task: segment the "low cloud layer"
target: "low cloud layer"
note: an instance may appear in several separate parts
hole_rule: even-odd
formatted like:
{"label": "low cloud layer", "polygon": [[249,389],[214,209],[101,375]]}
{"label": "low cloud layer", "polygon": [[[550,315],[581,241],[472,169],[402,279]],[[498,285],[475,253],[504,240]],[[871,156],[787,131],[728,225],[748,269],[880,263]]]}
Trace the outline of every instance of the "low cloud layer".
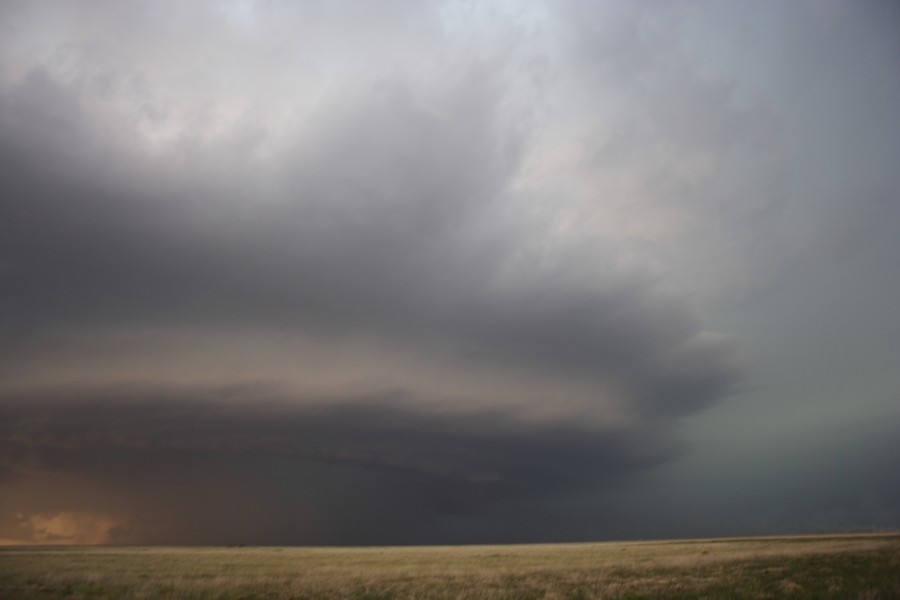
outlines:
{"label": "low cloud layer", "polygon": [[[394,396],[341,398],[339,403],[304,408],[259,390],[211,390],[204,392],[122,389],[56,398],[45,392],[38,398],[4,399],[3,454],[15,458],[3,477],[7,486],[29,486],[36,473],[62,473],[91,482],[90,486],[134,487],[157,486],[154,495],[187,495],[182,509],[187,515],[204,511],[181,486],[204,488],[212,470],[232,479],[231,485],[244,485],[242,469],[270,470],[263,485],[272,493],[265,501],[284,511],[300,490],[322,505],[351,486],[359,496],[342,501],[347,505],[321,518],[333,523],[363,505],[374,521],[358,535],[342,531],[346,543],[376,543],[380,534],[390,541],[426,541],[424,534],[439,516],[476,516],[498,501],[587,490],[668,459],[681,448],[669,435],[641,428],[610,428],[603,430],[571,424],[523,423],[500,411],[463,416],[405,409]],[[305,540],[287,525],[278,542],[328,542],[327,530]],[[257,511],[245,516],[226,506],[221,513],[229,520],[253,522]],[[248,533],[235,534],[226,528],[217,537],[237,544]],[[390,525],[378,525],[385,515],[394,515]],[[252,534],[250,542],[263,543],[267,538]],[[147,525],[135,515],[146,536]],[[121,528],[120,535],[137,534]],[[164,531],[166,523],[154,523]]]}

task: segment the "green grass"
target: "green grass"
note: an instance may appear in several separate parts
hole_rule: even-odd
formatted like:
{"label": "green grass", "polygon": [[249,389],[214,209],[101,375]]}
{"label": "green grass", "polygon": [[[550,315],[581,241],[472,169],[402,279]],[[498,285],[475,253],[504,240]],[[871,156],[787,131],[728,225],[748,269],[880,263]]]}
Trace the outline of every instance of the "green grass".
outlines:
{"label": "green grass", "polygon": [[383,600],[404,598],[520,600],[543,599],[762,599],[773,598],[870,600],[900,598],[900,533],[826,536],[574,544],[444,547],[369,548],[54,547],[0,547],[0,598],[141,598],[324,599],[353,598]]}

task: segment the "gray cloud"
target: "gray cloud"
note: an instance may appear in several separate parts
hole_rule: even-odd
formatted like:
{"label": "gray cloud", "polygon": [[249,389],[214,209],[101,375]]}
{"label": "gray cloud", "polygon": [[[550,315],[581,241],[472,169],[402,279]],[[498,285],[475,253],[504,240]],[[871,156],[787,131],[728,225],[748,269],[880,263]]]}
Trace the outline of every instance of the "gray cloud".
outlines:
{"label": "gray cloud", "polygon": [[[311,501],[325,505],[348,486],[359,488],[360,497],[321,517],[332,524],[364,504],[374,522],[361,531],[322,531],[314,539],[288,527],[274,541],[300,543],[344,541],[358,543],[386,540],[425,541],[419,537],[439,516],[478,516],[494,504],[509,499],[552,496],[569,491],[589,489],[676,456],[681,447],[666,433],[622,428],[599,430],[584,426],[525,423],[498,411],[465,416],[410,411],[398,400],[399,392],[342,400],[342,404],[298,407],[271,390],[250,387],[210,390],[125,389],[45,392],[29,397],[3,398],[0,448],[4,457],[11,457],[15,470],[6,477],[8,485],[32,486],[39,472],[62,473],[100,485],[127,489],[176,485],[187,500],[155,517],[164,531],[166,518],[209,519],[209,527],[228,530],[230,520],[251,521],[257,518],[225,509],[216,520],[201,516],[205,507],[189,497],[203,497],[212,472],[232,486],[246,485],[246,469],[271,470],[268,502],[280,511],[302,490],[314,489]],[[217,534],[235,544],[248,535],[244,528]],[[147,515],[132,515],[140,528],[148,528]],[[274,542],[256,533],[251,540]]]}
{"label": "gray cloud", "polygon": [[[7,95],[7,154],[27,163],[7,173],[13,194],[4,211],[4,253],[7,258],[7,321],[89,327],[102,323],[246,325],[339,335],[369,334],[419,345],[427,352],[451,353],[448,358],[612,379],[652,410],[680,412],[705,404],[727,390],[737,377],[737,368],[721,353],[726,344],[699,339],[700,327],[687,308],[659,291],[651,279],[619,269],[597,271],[590,262],[596,249],[580,245],[553,256],[535,247],[535,224],[515,222],[515,204],[504,191],[518,164],[514,133],[495,125],[502,93],[495,82],[500,75],[474,63],[445,89],[436,106],[426,110],[406,82],[380,82],[319,117],[310,142],[315,154],[289,143],[283,156],[265,170],[250,164],[235,165],[236,172],[211,178],[189,160],[184,167],[144,165],[131,153],[113,157],[114,140],[102,152],[74,157],[57,156],[54,149],[97,143],[93,129],[77,132],[84,124],[78,87],[55,82],[43,71],[34,71]],[[59,166],[34,170],[40,159]],[[158,186],[159,176],[174,182]],[[227,152],[228,142],[213,152]]]}
{"label": "gray cloud", "polygon": [[39,467],[42,452],[64,451],[61,460],[72,460],[68,453],[103,451],[112,463],[117,462],[116,448],[151,453],[161,450],[191,454],[266,455],[313,459],[410,472],[454,482],[505,490],[581,485],[596,479],[582,477],[592,470],[597,478],[636,465],[651,464],[677,450],[671,441],[642,436],[645,432],[624,428],[600,430],[575,424],[528,424],[498,410],[467,416],[408,410],[399,400],[400,392],[344,399],[341,405],[297,406],[269,391],[249,387],[202,391],[149,389],[89,390],[80,394],[43,392],[37,397],[4,398],[4,445],[12,453],[34,452]]}
{"label": "gray cloud", "polygon": [[[131,488],[170,461],[197,461],[224,469],[227,462],[311,464],[326,498],[332,478],[398,478],[418,489],[410,512],[422,523],[443,514],[482,510],[506,497],[553,494],[600,485],[607,478],[671,458],[678,448],[667,422],[671,416],[689,414],[730,392],[742,373],[733,342],[708,335],[689,306],[638,269],[616,267],[617,249],[601,241],[570,243],[556,235],[512,188],[526,150],[530,124],[510,109],[509,59],[456,55],[446,74],[430,83],[389,71],[363,82],[343,81],[333,102],[315,108],[278,139],[249,104],[227,134],[210,134],[208,122],[173,118],[180,104],[159,105],[158,93],[184,94],[192,102],[208,93],[188,85],[154,91],[147,64],[95,60],[95,46],[72,43],[64,60],[30,66],[8,82],[0,102],[3,176],[9,193],[1,211],[5,339],[4,456],[26,482],[38,472],[62,472]],[[372,368],[376,377],[368,391],[339,374],[311,389],[316,368],[291,368],[290,353],[272,360],[285,366],[277,375],[257,357],[234,373],[182,373],[216,344],[185,339],[227,340],[224,351],[247,358],[248,335],[265,357],[276,357],[286,338],[312,356],[317,346],[341,369]],[[169,122],[182,130],[162,154],[140,140],[140,123]],[[247,377],[279,390],[276,404],[242,381]],[[384,507],[409,503],[371,481],[381,492]],[[126,56],[141,49],[119,39]],[[396,354],[396,364],[367,367]],[[186,47],[189,63],[201,46]],[[351,349],[365,339],[372,350]]]}
{"label": "gray cloud", "polygon": [[[750,372],[738,337],[711,331],[733,322],[744,335],[772,326],[763,309],[752,328],[716,308],[741,306],[831,252],[865,263],[873,254],[872,231],[891,254],[892,179],[878,178],[864,187],[872,214],[856,213],[837,201],[808,237],[796,223],[810,208],[794,191],[797,123],[786,100],[747,94],[748,68],[721,68],[696,32],[707,16],[692,3],[568,3],[485,9],[445,3],[235,3],[193,2],[173,7],[120,3],[75,10],[65,3],[8,2],[0,10],[0,173],[3,183],[0,223],[0,485],[8,491],[0,539],[23,527],[42,540],[371,543],[510,539],[514,530],[577,539],[579,528],[564,506],[602,530],[616,525],[602,516],[643,473],[657,473],[684,455],[684,424],[738,391]],[[791,20],[811,45],[824,43],[791,8]],[[529,514],[547,514],[547,530],[521,527]],[[213,515],[203,510],[227,492],[235,500]],[[291,505],[303,506],[306,516],[286,528]],[[234,517],[242,510],[265,514],[256,524]],[[828,72],[814,74],[838,91]],[[845,190],[864,189],[850,176]],[[729,405],[753,403],[748,393]]]}

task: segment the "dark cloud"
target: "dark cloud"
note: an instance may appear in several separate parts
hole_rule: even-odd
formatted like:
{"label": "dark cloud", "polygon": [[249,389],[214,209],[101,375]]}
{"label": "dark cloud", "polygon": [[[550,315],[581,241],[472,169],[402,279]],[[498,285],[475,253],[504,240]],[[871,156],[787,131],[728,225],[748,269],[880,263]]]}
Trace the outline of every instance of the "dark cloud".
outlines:
{"label": "dark cloud", "polygon": [[[361,398],[342,398],[341,404],[309,403],[304,405],[251,386],[205,391],[127,388],[78,392],[43,392],[32,397],[3,398],[5,455],[34,453],[35,461],[28,468],[43,468],[41,454],[63,451],[60,461],[71,460],[70,453],[98,451],[113,463],[118,461],[116,449],[134,449],[151,453],[161,450],[191,454],[266,455],[312,459],[412,472],[449,481],[505,490],[577,486],[623,469],[651,463],[673,452],[672,445],[626,428],[600,430],[575,424],[546,424],[522,423],[513,416],[496,411],[464,415],[443,414],[438,410],[416,412],[400,404],[400,391]],[[590,471],[595,477],[583,478]]]}
{"label": "dark cloud", "polygon": [[[338,336],[365,333],[420,345],[425,352],[450,352],[447,358],[611,379],[650,411],[685,413],[727,391],[738,375],[723,343],[699,338],[699,325],[686,307],[659,291],[651,279],[626,272],[598,273],[576,250],[561,257],[576,262],[551,267],[506,214],[513,208],[498,195],[516,167],[515,153],[499,152],[508,133],[492,126],[499,99],[491,76],[474,66],[440,98],[448,114],[438,118],[419,108],[403,83],[377,86],[321,119],[336,123],[311,142],[317,153],[307,158],[289,150],[269,181],[250,164],[214,180],[193,174],[195,162],[163,172],[111,147],[83,156],[58,156],[56,148],[84,147],[93,131],[71,134],[83,125],[76,92],[36,72],[7,94],[5,150],[10,197],[3,210],[5,322],[22,327],[125,325],[249,326]],[[20,123],[56,124],[39,135]],[[157,183],[157,177],[172,177],[174,184]],[[49,134],[51,142],[33,141]]]}
{"label": "dark cloud", "polygon": [[[151,10],[139,25],[130,10],[111,17],[154,42],[168,34],[185,55],[177,64],[101,29],[102,43],[76,15],[48,60],[8,68],[0,100],[0,151],[5,200],[0,208],[2,279],[4,472],[25,487],[39,474],[68,474],[125,491],[180,477],[203,482],[188,485],[185,511],[196,514],[212,478],[240,482],[249,466],[273,468],[279,478],[298,468],[319,491],[308,498],[327,525],[315,540],[377,541],[391,528],[371,525],[367,534],[344,533],[329,500],[348,486],[380,499],[368,510],[376,522],[398,505],[420,525],[445,515],[478,513],[508,497],[545,497],[593,486],[675,456],[672,416],[690,414],[730,392],[742,374],[734,342],[708,334],[689,306],[641,269],[621,267],[617,248],[600,238],[572,240],[555,231],[540,203],[514,191],[530,141],[529,111],[516,108],[516,54],[499,46],[487,53],[459,53],[442,35],[422,45],[428,68],[410,71],[386,36],[375,35],[360,43],[379,57],[365,78],[346,78],[343,69],[359,59],[321,39],[305,42],[333,71],[341,87],[325,101],[275,125],[267,117],[282,104],[220,83],[227,74],[253,84],[253,69],[218,64],[191,72],[210,80],[159,84],[204,53],[202,43],[165,29],[166,20]],[[67,521],[36,513],[35,536],[65,535],[70,525],[92,540],[120,521],[102,515],[67,513]],[[256,27],[247,15],[221,15],[204,37],[232,48],[241,27]],[[244,61],[283,68],[264,80],[276,89],[292,70],[288,58],[264,58],[264,48],[247,46]],[[134,539],[164,540],[176,507],[151,520],[162,534],[132,533]],[[287,85],[292,94],[325,87],[315,70],[298,69],[307,87]],[[410,40],[431,28],[436,16],[426,11],[410,21]],[[275,505],[299,493],[281,482],[268,490]],[[318,351],[331,366],[329,379],[305,363]],[[349,36],[354,29],[333,14],[321,26]],[[237,370],[217,365],[220,350],[239,363]],[[375,373],[368,385],[346,374],[360,369]],[[37,14],[20,7],[19,21],[26,28]],[[305,354],[292,357],[284,344],[300,345]]]}
{"label": "dark cloud", "polygon": [[[0,435],[1,539],[26,529],[35,541],[375,543],[514,539],[513,531],[578,539],[578,514],[596,530],[615,530],[613,505],[642,474],[682,457],[684,422],[738,390],[748,374],[736,337],[710,332],[710,305],[789,274],[828,251],[868,265],[855,277],[874,281],[873,234],[891,257],[892,179],[878,176],[864,186],[848,175],[846,191],[867,189],[866,215],[835,206],[813,225],[842,222],[814,241],[802,241],[802,211],[792,204],[789,105],[748,96],[740,67],[716,72],[713,53],[693,31],[708,17],[691,3],[536,4],[520,10],[426,3],[233,4],[197,1],[177,8],[128,3],[74,10],[68,3],[5,3],[0,10]],[[846,87],[823,66],[813,74],[837,94]],[[813,46],[827,39],[788,9]],[[813,307],[785,328],[818,327]],[[891,79],[871,106],[892,106]],[[546,515],[546,527],[522,527],[530,515]],[[875,45],[852,56],[880,56]],[[773,327],[761,308],[756,324]]]}
{"label": "dark cloud", "polygon": [[[369,525],[366,534],[342,533],[340,538],[358,543],[386,538],[411,540],[417,531],[442,515],[476,515],[506,498],[549,497],[566,491],[589,489],[672,457],[681,450],[676,442],[661,432],[623,428],[598,430],[583,426],[522,423],[511,415],[495,412],[458,415],[410,411],[397,402],[397,393],[345,400],[341,405],[299,405],[270,391],[250,388],[211,390],[128,389],[45,392],[30,397],[2,398],[2,454],[18,467],[13,484],[27,485],[39,472],[62,473],[102,485],[124,488],[173,485],[179,480],[179,494],[201,496],[213,472],[232,486],[247,485],[247,468],[271,470],[268,501],[283,508],[298,491],[293,487],[318,488],[312,496],[322,503],[348,486],[359,486],[361,495],[341,510],[358,510],[361,503],[377,524],[386,515],[398,513],[383,526]],[[187,512],[186,518],[196,518],[205,508],[190,501],[168,510]],[[277,539],[297,543],[311,542],[295,532]],[[226,521],[237,517],[228,509],[219,516]],[[398,522],[410,532],[389,532]],[[222,536],[233,540],[247,534],[230,532]],[[326,529],[317,541],[334,541]],[[338,514],[322,515],[326,521],[338,520]]]}

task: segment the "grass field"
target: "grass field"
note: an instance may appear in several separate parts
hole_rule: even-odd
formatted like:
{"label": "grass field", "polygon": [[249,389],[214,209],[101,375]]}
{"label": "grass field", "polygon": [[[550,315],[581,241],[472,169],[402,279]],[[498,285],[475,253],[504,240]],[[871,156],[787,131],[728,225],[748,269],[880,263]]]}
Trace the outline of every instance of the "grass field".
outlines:
{"label": "grass field", "polygon": [[0,598],[273,598],[452,599],[723,598],[750,599],[777,598],[900,599],[900,534],[850,534],[846,535],[573,544],[450,547],[328,548],[263,547],[251,548],[175,547],[0,547]]}

